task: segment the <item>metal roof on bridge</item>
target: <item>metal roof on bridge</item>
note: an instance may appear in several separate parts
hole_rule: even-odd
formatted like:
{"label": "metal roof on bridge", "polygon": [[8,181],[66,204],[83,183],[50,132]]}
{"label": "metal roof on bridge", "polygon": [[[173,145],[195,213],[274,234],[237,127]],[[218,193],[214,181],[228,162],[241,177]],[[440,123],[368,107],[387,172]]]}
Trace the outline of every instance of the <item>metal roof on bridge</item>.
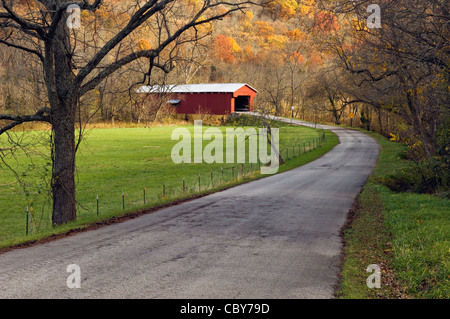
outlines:
{"label": "metal roof on bridge", "polygon": [[143,86],[138,89],[138,93],[231,93],[235,92],[240,89],[244,86],[248,87],[256,92],[258,91],[253,88],[245,83],[214,83],[210,84],[197,84],[175,85],[167,85]]}

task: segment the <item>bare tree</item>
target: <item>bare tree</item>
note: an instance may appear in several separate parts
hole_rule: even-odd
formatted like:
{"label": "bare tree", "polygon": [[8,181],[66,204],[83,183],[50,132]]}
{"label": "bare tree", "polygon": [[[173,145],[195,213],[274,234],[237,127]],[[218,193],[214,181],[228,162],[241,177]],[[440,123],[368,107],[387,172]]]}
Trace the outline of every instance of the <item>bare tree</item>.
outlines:
{"label": "bare tree", "polygon": [[341,65],[353,79],[357,89],[353,91],[360,101],[374,106],[380,117],[384,109],[399,115],[411,129],[409,139],[416,149],[421,151],[423,157],[429,158],[445,145],[436,145],[439,139],[436,134],[448,130],[446,119],[450,96],[448,91],[449,67],[450,13],[448,9],[448,1],[442,0],[384,0],[379,2],[382,23],[381,28],[368,28],[366,20],[368,16],[367,9],[370,1],[361,0],[357,1],[335,1],[334,11],[342,14],[349,15],[354,19],[355,27],[345,42],[334,38],[329,45],[339,58]]}
{"label": "bare tree", "polygon": [[[137,61],[146,61],[147,65],[144,81],[150,81],[153,70],[158,69],[168,74],[173,68],[178,46],[187,42],[195,42],[199,36],[197,32],[191,32],[189,36],[185,37],[187,30],[196,30],[199,26],[224,17],[232,12],[243,9],[251,1],[239,0],[230,1],[206,0],[200,6],[186,10],[182,1],[170,0],[133,1],[118,4],[124,6],[128,3],[120,28],[102,34],[102,39],[95,39],[91,42],[85,41],[77,33],[77,29],[70,29],[67,22],[74,17],[73,4],[83,12],[96,14],[107,1],[99,0],[38,0],[14,1],[0,0],[0,44],[20,50],[39,63],[46,89],[49,104],[36,110],[34,114],[0,114],[0,120],[5,120],[7,124],[0,128],[0,135],[25,122],[39,121],[51,124],[53,141],[52,154],[53,163],[51,184],[53,203],[52,223],[58,225],[76,219],[75,183],[75,158],[78,145],[75,135],[77,112],[81,98],[118,70]],[[152,29],[152,23],[159,20],[158,41],[153,47],[136,50],[121,50],[121,46],[142,28]],[[119,58],[109,59],[115,54]],[[94,32],[94,36],[101,33]]]}
{"label": "bare tree", "polygon": [[289,72],[284,66],[280,65],[270,65],[266,70],[267,74],[266,75],[272,80],[268,81],[267,80],[262,84],[263,94],[260,99],[261,103],[261,107],[264,107],[266,114],[269,109],[273,108],[272,113],[276,115],[281,115],[282,111],[283,105],[288,98],[289,91],[290,87],[289,78]]}

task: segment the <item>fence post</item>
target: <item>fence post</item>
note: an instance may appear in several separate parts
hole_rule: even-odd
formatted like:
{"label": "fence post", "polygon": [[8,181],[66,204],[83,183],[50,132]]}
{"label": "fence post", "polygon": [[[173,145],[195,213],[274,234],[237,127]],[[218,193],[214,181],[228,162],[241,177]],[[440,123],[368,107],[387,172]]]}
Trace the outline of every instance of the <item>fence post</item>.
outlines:
{"label": "fence post", "polygon": [[97,217],[99,214],[99,197],[97,194],[96,199],[96,207]]}
{"label": "fence post", "polygon": [[165,183],[163,183],[163,196],[164,198],[166,194],[165,187]]}
{"label": "fence post", "polygon": [[146,203],[146,190],[144,186],[143,191],[144,206]]}
{"label": "fence post", "polygon": [[198,190],[200,191],[201,189],[201,185],[200,174],[199,172],[198,179],[198,188],[199,186]]}
{"label": "fence post", "polygon": [[26,235],[28,235],[28,231],[29,217],[29,206],[27,206],[26,211]]}
{"label": "fence post", "polygon": [[213,185],[213,170],[211,170],[210,175],[210,186],[212,189]]}
{"label": "fence post", "polygon": [[183,196],[185,193],[185,189],[186,191],[185,186],[185,179],[183,176],[183,188],[182,186]]}
{"label": "fence post", "polygon": [[124,193],[124,191],[122,191],[122,192],[122,201],[123,211],[125,208]]}

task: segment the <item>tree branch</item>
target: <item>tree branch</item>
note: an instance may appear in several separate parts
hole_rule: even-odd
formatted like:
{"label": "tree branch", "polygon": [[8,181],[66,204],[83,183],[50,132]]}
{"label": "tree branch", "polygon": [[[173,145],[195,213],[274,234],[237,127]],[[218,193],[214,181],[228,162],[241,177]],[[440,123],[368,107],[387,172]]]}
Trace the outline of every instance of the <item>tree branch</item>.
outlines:
{"label": "tree branch", "polygon": [[82,96],[87,92],[93,89],[104,79],[122,67],[140,58],[148,58],[153,60],[157,55],[155,50],[149,50],[145,51],[141,51],[132,53],[107,66],[94,78],[82,86],[79,91],[79,95]]}
{"label": "tree branch", "polygon": [[13,28],[22,32],[35,38],[40,39],[41,39],[40,35],[37,33],[31,30],[25,29],[21,26],[20,25],[15,23],[12,21],[5,21],[7,22],[0,23],[0,28]]}
{"label": "tree branch", "polygon": [[75,1],[71,2],[67,2],[59,5],[58,6],[55,13],[52,18],[52,22],[48,32],[47,35],[48,38],[53,38],[53,37],[58,25],[59,25],[60,21],[63,16],[64,12],[66,12],[69,6],[73,5],[77,5],[80,9],[81,10],[94,11],[98,9],[101,5],[103,2],[103,0],[96,0],[93,4],[89,4],[89,2],[85,0],[86,1],[80,2]]}
{"label": "tree branch", "polygon": [[43,107],[37,111],[34,115],[27,115],[23,116],[19,115],[0,114],[0,120],[7,120],[13,122],[1,128],[0,129],[0,135],[11,129],[16,126],[26,122],[35,122],[35,121],[51,123],[51,109],[47,108],[48,107]]}
{"label": "tree branch", "polygon": [[23,46],[8,42],[4,40],[0,39],[0,43],[23,51],[34,54],[39,57],[39,58],[43,63],[44,61],[44,57],[41,53],[36,50],[28,48]]}
{"label": "tree branch", "polygon": [[143,6],[133,15],[128,24],[101,48],[97,53],[79,72],[75,78],[73,83],[75,88],[80,87],[85,78],[92,72],[108,53],[112,50],[126,37],[149,18],[158,11],[163,9],[165,5],[174,0],[166,0],[157,4],[157,0],[153,0],[148,2]]}
{"label": "tree branch", "polygon": [[14,21],[24,28],[24,29],[33,30],[37,32],[43,39],[45,35],[45,30],[43,26],[39,24],[28,21],[22,18],[18,15],[10,8],[6,2],[6,0],[2,0],[2,7],[8,12],[6,13],[0,13],[0,18],[10,19]]}

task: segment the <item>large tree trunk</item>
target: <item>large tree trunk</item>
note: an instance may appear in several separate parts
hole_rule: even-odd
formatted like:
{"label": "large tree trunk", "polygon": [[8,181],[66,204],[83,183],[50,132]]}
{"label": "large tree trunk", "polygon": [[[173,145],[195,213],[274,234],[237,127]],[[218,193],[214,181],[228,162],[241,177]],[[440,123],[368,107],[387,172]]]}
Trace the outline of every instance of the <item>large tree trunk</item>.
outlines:
{"label": "large tree trunk", "polygon": [[75,183],[75,131],[73,109],[70,105],[67,107],[61,106],[53,110],[53,141],[54,153],[52,179],[53,210],[52,221],[54,225],[58,225],[75,220],[76,216]]}
{"label": "large tree trunk", "polygon": [[72,52],[69,31],[66,27],[65,23],[60,23],[57,28],[56,35],[52,43],[52,47],[47,53],[52,55],[54,69],[49,71],[54,80],[53,84],[53,88],[50,92],[50,101],[52,112],[53,146],[53,165],[52,180],[53,212],[52,219],[53,225],[60,225],[72,221],[76,219],[75,180],[75,155],[76,151],[75,142],[75,132],[76,110],[78,100],[77,89],[73,86],[74,74],[72,68]]}

